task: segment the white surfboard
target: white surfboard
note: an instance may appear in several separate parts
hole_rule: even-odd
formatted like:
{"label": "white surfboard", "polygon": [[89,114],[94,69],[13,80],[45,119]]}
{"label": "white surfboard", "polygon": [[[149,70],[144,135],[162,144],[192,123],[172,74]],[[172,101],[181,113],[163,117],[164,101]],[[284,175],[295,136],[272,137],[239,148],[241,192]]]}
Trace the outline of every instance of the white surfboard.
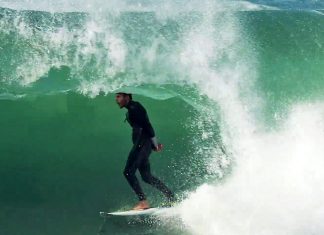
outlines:
{"label": "white surfboard", "polygon": [[100,212],[100,216],[104,217],[111,216],[130,216],[147,215],[157,215],[165,212],[171,208],[165,208],[161,207],[159,208],[151,208],[143,210],[132,210],[126,211],[108,212]]}

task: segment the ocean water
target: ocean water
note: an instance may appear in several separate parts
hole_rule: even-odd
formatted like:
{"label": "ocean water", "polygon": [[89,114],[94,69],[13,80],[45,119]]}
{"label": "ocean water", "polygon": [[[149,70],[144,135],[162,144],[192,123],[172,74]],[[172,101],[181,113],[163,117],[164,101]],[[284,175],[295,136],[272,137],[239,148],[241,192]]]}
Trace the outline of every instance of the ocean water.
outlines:
{"label": "ocean water", "polygon": [[[320,235],[324,233],[324,156],[324,3],[320,1],[145,1],[118,1],[88,0],[76,1],[0,0],[0,235],[60,235],[123,234],[246,235]],[[169,213],[156,217],[112,218],[104,220],[99,217],[99,211],[113,211],[131,208],[136,202],[136,197],[128,185],[122,173],[131,145],[130,128],[124,121],[125,111],[118,108],[114,100],[115,91],[133,92],[134,98],[146,107],[158,137],[165,147],[162,153],[154,153],[150,156],[153,173],[163,180],[177,195],[179,202]],[[142,183],[152,206],[160,206],[165,200],[158,191]]]}

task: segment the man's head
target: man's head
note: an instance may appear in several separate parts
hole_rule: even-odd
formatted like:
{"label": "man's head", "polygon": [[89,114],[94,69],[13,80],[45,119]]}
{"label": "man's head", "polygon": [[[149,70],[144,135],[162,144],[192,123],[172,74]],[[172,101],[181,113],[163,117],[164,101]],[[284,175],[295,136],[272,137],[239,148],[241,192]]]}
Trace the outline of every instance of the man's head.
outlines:
{"label": "man's head", "polygon": [[124,108],[128,103],[131,99],[132,101],[132,94],[120,92],[118,93],[116,93],[116,101],[120,108]]}

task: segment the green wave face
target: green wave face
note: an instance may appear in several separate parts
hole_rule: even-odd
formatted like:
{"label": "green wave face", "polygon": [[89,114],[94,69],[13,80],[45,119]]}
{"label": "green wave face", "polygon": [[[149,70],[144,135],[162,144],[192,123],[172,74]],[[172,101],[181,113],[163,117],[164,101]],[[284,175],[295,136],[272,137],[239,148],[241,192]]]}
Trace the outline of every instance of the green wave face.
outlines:
{"label": "green wave face", "polygon": [[[136,202],[136,198],[124,179],[122,172],[131,146],[130,127],[124,121],[125,110],[120,110],[115,103],[114,93],[120,91],[131,92],[146,108],[159,139],[165,145],[165,151],[151,155],[152,170],[183,199],[204,183],[220,185],[225,184],[240,163],[238,156],[240,142],[237,137],[254,123],[252,128],[273,129],[284,122],[294,104],[302,102],[313,102],[322,100],[324,85],[324,18],[320,11],[247,10],[220,3],[209,3],[200,8],[188,9],[185,5],[183,10],[168,8],[141,10],[55,13],[40,11],[20,11],[4,8],[0,9],[0,151],[0,209],[0,234],[95,234],[101,221],[98,217],[99,211],[112,211],[131,207]],[[114,219],[103,224],[106,234],[191,234],[190,226],[183,226],[184,222],[178,218],[174,220],[162,220],[134,221]],[[153,206],[159,206],[164,200],[157,190],[144,186]]]}

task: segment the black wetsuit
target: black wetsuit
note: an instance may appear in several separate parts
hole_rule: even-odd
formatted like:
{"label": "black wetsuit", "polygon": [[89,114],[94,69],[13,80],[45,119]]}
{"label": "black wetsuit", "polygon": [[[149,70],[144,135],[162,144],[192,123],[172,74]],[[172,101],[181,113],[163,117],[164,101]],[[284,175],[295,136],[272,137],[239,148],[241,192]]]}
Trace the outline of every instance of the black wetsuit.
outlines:
{"label": "black wetsuit", "polygon": [[154,130],[150,122],[146,111],[144,107],[138,102],[130,100],[126,107],[128,111],[126,114],[126,119],[132,127],[132,138],[133,146],[129,154],[127,162],[124,171],[124,175],[130,185],[137,195],[140,200],[145,200],[146,198],[135,174],[137,169],[138,169],[144,182],[150,184],[159,190],[171,201],[173,200],[173,193],[165,185],[165,184],[151,174],[149,159],[149,155],[151,154],[153,146],[151,138],[155,136]]}

